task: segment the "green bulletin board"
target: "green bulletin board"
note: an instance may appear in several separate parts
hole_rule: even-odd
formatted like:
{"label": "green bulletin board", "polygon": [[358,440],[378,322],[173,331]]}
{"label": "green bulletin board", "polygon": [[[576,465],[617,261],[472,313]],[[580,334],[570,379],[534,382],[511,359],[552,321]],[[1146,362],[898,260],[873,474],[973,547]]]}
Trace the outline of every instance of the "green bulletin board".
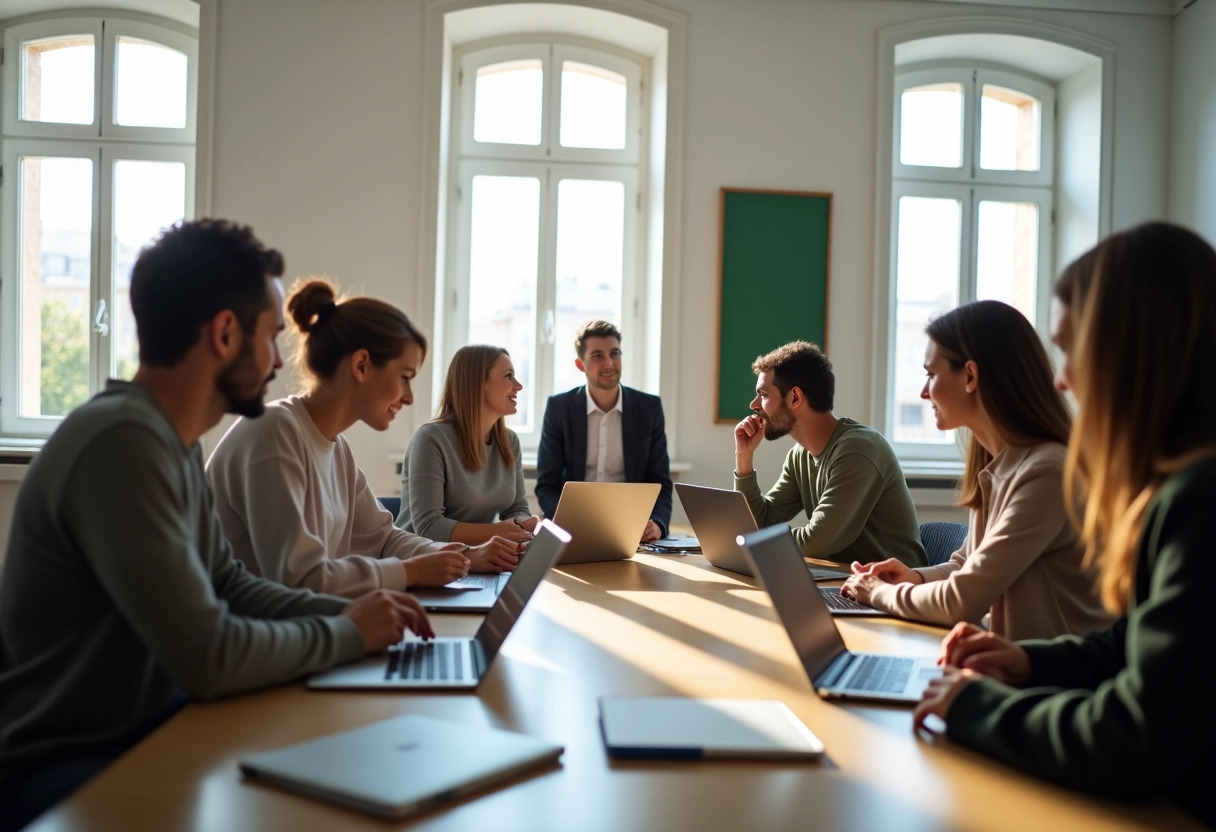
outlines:
{"label": "green bulletin board", "polygon": [[827,321],[831,194],[722,188],[721,193],[721,271],[717,379],[715,422],[732,424],[747,415],[749,402],[754,398],[755,377],[750,368],[755,358],[785,343],[799,339],[811,341],[827,352]]}

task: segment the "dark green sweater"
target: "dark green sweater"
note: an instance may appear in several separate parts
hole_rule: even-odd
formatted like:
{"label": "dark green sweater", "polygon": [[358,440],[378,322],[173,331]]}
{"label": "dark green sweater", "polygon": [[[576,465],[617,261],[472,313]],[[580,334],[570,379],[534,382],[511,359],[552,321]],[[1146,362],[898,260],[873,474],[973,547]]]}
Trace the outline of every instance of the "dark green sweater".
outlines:
{"label": "dark green sweater", "polygon": [[1216,744],[1216,618],[1209,604],[1216,577],[1216,459],[1194,464],[1166,481],[1147,510],[1137,561],[1133,597],[1129,612],[1109,629],[1086,636],[1022,642],[1031,659],[1031,681],[1021,690],[985,678],[963,688],[947,713],[949,738],[1048,780],[1105,796],[1126,799],[1170,797],[1209,826],[1216,826],[1216,796],[1208,770]]}

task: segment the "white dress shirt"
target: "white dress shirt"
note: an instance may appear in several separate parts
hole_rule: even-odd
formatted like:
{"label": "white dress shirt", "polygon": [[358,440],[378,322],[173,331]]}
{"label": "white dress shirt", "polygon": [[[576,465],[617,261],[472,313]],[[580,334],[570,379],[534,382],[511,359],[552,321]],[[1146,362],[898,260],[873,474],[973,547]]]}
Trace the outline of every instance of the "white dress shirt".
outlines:
{"label": "white dress shirt", "polygon": [[587,397],[587,438],[586,481],[626,482],[622,436],[622,406],[623,396],[618,387],[618,395],[614,406],[606,412],[600,409],[588,390]]}

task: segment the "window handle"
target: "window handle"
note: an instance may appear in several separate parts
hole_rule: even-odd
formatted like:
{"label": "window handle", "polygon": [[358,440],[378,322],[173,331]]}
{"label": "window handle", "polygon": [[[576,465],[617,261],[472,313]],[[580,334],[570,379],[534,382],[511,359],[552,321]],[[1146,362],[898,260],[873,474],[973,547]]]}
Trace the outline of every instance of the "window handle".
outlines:
{"label": "window handle", "polygon": [[551,309],[545,312],[542,327],[542,341],[544,345],[550,345],[554,344],[555,338],[555,320],[554,311]]}
{"label": "window handle", "polygon": [[97,333],[106,337],[109,333],[109,327],[106,301],[103,299],[99,299],[97,305],[93,329]]}

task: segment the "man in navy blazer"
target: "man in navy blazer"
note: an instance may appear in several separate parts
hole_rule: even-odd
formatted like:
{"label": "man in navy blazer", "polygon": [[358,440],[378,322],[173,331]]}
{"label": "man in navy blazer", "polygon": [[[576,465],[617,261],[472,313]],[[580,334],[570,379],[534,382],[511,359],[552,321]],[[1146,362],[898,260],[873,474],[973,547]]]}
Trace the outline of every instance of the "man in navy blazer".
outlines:
{"label": "man in navy blazer", "polygon": [[581,328],[575,340],[577,368],[587,376],[587,384],[550,397],[546,406],[538,455],[536,495],[545,517],[553,518],[565,481],[596,481],[658,483],[662,487],[641,541],[645,542],[667,535],[672,508],[672,485],[661,401],[658,397],[621,385],[621,334],[615,326],[603,321],[592,321]]}

